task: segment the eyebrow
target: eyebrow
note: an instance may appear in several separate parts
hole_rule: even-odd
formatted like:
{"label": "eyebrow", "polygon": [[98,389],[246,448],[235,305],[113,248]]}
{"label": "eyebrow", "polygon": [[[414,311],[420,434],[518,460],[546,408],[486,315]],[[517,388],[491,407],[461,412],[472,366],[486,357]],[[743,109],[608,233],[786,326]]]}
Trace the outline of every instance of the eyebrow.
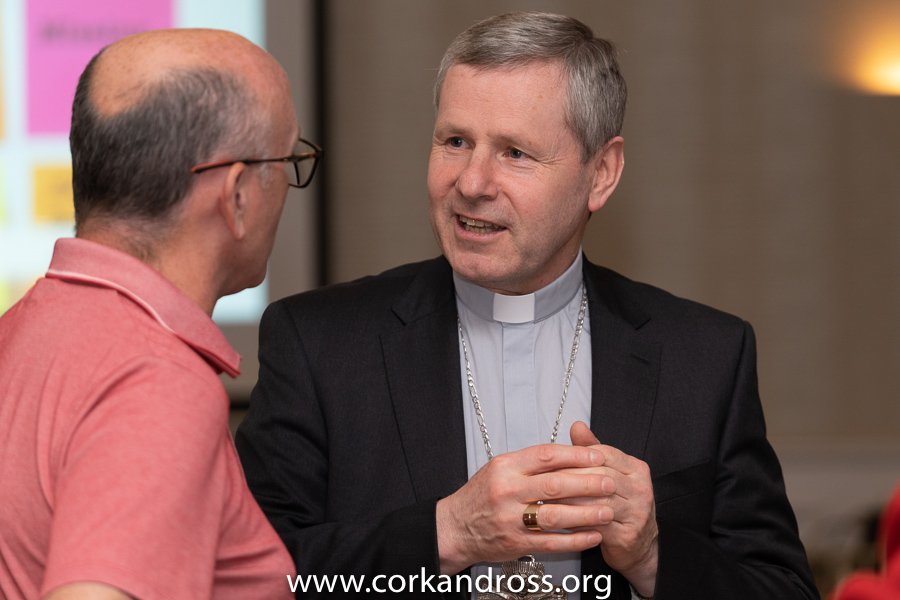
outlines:
{"label": "eyebrow", "polygon": [[[499,131],[487,131],[488,138],[491,142],[523,149],[528,148],[535,148],[539,142],[534,142],[514,133]],[[467,138],[473,137],[472,130],[466,127],[457,125],[451,122],[437,122],[434,129],[433,137],[450,137],[457,136]]]}

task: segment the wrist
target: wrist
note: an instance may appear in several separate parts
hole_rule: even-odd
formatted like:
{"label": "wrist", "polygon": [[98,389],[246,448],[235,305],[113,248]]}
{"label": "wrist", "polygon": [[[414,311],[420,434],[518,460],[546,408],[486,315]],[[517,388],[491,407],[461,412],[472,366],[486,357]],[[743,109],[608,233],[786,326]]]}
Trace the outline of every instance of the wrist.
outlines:
{"label": "wrist", "polygon": [[636,600],[652,600],[655,593],[655,588],[658,565],[658,543],[655,539],[646,557],[640,564],[627,572],[622,572],[631,585]]}
{"label": "wrist", "polygon": [[438,501],[436,505],[436,526],[440,573],[444,575],[454,575],[471,565],[462,549],[469,546],[461,541],[462,535],[453,528],[455,521],[452,515],[452,503],[448,497]]}

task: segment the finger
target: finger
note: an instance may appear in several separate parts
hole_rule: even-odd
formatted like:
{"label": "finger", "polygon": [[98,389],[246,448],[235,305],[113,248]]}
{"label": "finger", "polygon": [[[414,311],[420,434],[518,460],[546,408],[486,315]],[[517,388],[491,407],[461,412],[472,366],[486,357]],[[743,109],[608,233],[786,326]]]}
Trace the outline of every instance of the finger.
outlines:
{"label": "finger", "polygon": [[626,475],[630,475],[640,470],[640,466],[643,461],[629,455],[614,447],[606,445],[602,445],[597,448],[604,456],[604,466],[614,469]]}
{"label": "finger", "polygon": [[545,500],[543,504],[562,504],[574,506],[601,505],[600,504],[609,505],[609,497],[570,497],[568,498],[555,499],[549,500]]}
{"label": "finger", "polygon": [[565,474],[581,474],[586,475],[588,474],[599,475],[615,479],[628,477],[620,471],[613,468],[602,466],[598,467],[584,467],[560,469],[554,472]]}
{"label": "finger", "polygon": [[541,530],[547,531],[562,530],[572,530],[609,524],[614,519],[614,511],[607,506],[598,505],[571,506],[563,504],[544,504],[538,506],[536,515],[537,523]]}
{"label": "finger", "polygon": [[[527,532],[524,546],[525,554],[580,552],[597,546],[602,541],[602,536],[596,529],[586,528],[577,532],[569,533],[561,533],[549,531],[533,532]],[[503,560],[522,556],[523,552],[519,550]]]}
{"label": "finger", "polygon": [[592,527],[575,528],[568,530],[572,533],[584,532],[589,531],[596,531],[600,532],[602,537],[604,534],[604,532],[599,530],[604,529],[604,531],[607,531],[603,528],[607,526],[601,525],[602,526]]}
{"label": "finger", "polygon": [[599,440],[585,423],[577,420],[570,429],[570,438],[573,446],[590,446],[600,444]]}
{"label": "finger", "polygon": [[533,502],[578,497],[598,497],[607,496],[615,492],[616,485],[612,478],[597,474],[551,472],[528,477],[525,483],[525,487],[520,491],[520,499],[525,502]]}
{"label": "finger", "polygon": [[490,463],[497,463],[496,467],[501,469],[510,468],[525,475],[533,475],[564,468],[602,466],[604,461],[604,454],[597,449],[575,446],[569,446],[557,444],[540,444],[517,451],[500,455],[494,458]]}
{"label": "finger", "polygon": [[619,486],[614,478],[604,477],[600,485],[602,493],[589,495],[577,496],[568,496],[556,498],[547,498],[542,500],[546,503],[573,505],[604,504],[609,505],[612,499],[622,497],[617,493]]}

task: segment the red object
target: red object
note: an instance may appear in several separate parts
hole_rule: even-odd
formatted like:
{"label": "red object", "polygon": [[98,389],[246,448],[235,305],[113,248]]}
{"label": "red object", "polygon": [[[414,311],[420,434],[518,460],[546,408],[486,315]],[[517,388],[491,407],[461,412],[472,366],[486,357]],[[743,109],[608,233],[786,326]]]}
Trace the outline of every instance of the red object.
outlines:
{"label": "red object", "polygon": [[58,240],[49,272],[0,321],[0,599],[43,598],[50,590],[77,581],[101,582],[139,598],[243,600],[294,600],[285,577],[294,573],[293,561],[247,488],[228,427],[229,401],[216,371],[238,374],[239,357],[206,313],[160,273],[128,254],[82,239]]}
{"label": "red object", "polygon": [[882,552],[882,570],[878,572],[856,572],[843,581],[828,600],[900,600],[900,487],[898,487],[883,513],[879,530],[879,546]]}

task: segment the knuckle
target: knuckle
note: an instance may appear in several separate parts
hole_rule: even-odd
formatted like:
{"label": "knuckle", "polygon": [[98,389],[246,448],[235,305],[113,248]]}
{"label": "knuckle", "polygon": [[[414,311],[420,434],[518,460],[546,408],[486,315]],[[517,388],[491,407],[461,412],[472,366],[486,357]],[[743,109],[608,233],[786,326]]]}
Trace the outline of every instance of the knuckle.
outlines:
{"label": "knuckle", "polygon": [[651,486],[640,484],[633,486],[634,496],[636,503],[646,506],[653,502],[654,494]]}
{"label": "knuckle", "polygon": [[487,463],[493,474],[506,472],[510,468],[511,458],[508,454],[500,454],[495,456],[492,460]]}
{"label": "knuckle", "polygon": [[620,545],[624,547],[629,548],[633,547],[637,543],[637,539],[636,530],[629,528],[625,529],[620,537]]}
{"label": "knuckle", "polygon": [[646,462],[637,459],[636,464],[635,472],[640,476],[649,480],[651,474],[649,466]]}
{"label": "knuckle", "polygon": [[542,546],[544,551],[548,553],[556,553],[566,550],[562,546],[561,539],[557,536],[545,536]]}
{"label": "knuckle", "polygon": [[498,545],[502,553],[505,555],[513,554],[517,551],[518,547],[514,539],[505,537],[500,540]]}
{"label": "knuckle", "polygon": [[540,488],[545,498],[555,498],[560,495],[562,488],[562,482],[560,476],[554,473],[551,473],[546,475],[542,480]]}
{"label": "knuckle", "polygon": [[542,463],[547,463],[551,462],[555,458],[556,454],[554,446],[548,444],[544,444],[537,447],[535,452],[537,460]]}
{"label": "knuckle", "polygon": [[492,505],[501,505],[514,494],[512,488],[509,484],[502,482],[498,482],[491,486],[488,492],[488,502]]}
{"label": "knuckle", "polygon": [[543,505],[538,511],[538,522],[541,528],[547,530],[553,530],[558,528],[560,521],[559,509],[550,505]]}

